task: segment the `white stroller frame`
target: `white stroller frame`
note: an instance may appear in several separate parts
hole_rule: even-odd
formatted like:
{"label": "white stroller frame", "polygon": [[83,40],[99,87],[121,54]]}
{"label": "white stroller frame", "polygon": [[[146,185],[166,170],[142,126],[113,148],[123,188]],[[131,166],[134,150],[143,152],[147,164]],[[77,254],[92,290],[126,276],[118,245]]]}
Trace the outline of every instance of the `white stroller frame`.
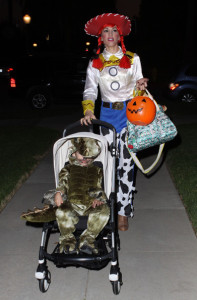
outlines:
{"label": "white stroller frame", "polygon": [[[96,265],[105,266],[111,259],[111,267],[109,277],[110,282],[112,283],[112,287],[114,294],[119,294],[122,283],[122,275],[119,268],[117,250],[120,250],[120,246],[118,232],[116,224],[115,211],[115,206],[116,196],[115,192],[116,166],[116,133],[115,129],[111,124],[98,120],[92,120],[92,124],[107,127],[113,131],[113,143],[109,152],[109,146],[107,140],[103,136],[90,132],[83,132],[66,135],[68,130],[74,129],[80,125],[79,121],[69,125],[64,131],[63,138],[59,139],[54,145],[53,150],[53,159],[55,178],[55,183],[57,188],[59,177],[59,171],[63,168],[69,157],[69,149],[71,145],[70,139],[77,137],[89,137],[98,140],[101,147],[101,152],[95,161],[100,161],[103,167],[104,189],[110,204],[110,218],[108,227],[110,228],[110,233],[108,232],[107,236],[101,237],[110,245],[111,251],[107,251],[104,255],[92,255],[90,256],[77,254],[77,255],[60,253],[56,253],[57,245],[52,254],[47,253],[47,244],[50,231],[54,228],[54,224],[50,223],[44,223],[39,254],[39,264],[35,273],[35,277],[39,280],[39,287],[41,292],[46,292],[48,289],[51,282],[51,276],[46,263],[47,259],[54,262],[58,267],[77,264],[83,267],[89,267],[91,263]],[[89,128],[94,125],[90,125]]]}

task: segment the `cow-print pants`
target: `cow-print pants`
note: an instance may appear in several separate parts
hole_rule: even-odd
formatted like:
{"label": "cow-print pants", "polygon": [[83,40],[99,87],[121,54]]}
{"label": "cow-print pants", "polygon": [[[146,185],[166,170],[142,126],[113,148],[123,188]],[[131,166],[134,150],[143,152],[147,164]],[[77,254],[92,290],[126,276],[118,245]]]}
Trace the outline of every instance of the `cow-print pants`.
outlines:
{"label": "cow-print pants", "polygon": [[[126,128],[123,128],[121,132],[117,134],[117,147],[119,150],[118,160],[117,167],[117,178],[118,182],[117,193],[117,204],[118,214],[123,216],[132,217],[133,215],[133,191],[135,191],[134,180],[134,164],[132,159],[126,146]],[[111,130],[105,127],[101,127],[101,133],[107,140],[110,146],[113,141],[113,134]]]}

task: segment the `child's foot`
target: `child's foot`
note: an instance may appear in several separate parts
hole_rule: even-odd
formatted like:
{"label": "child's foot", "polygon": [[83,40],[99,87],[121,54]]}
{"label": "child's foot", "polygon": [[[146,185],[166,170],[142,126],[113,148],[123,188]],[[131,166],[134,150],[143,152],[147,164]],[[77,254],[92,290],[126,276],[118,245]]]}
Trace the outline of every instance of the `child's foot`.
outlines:
{"label": "child's foot", "polygon": [[83,233],[80,237],[79,242],[79,250],[84,253],[89,254],[96,254],[98,253],[98,249],[96,245],[96,241],[94,236],[89,234],[84,234],[83,236]]}
{"label": "child's foot", "polygon": [[68,254],[78,254],[79,252],[79,251],[76,246],[75,244],[75,248],[76,249],[72,250],[71,249],[67,244],[66,248],[66,250],[64,246],[63,251],[63,253]]}
{"label": "child's foot", "polygon": [[95,248],[95,245],[89,245],[85,243],[85,244],[82,245],[79,250],[80,250],[80,252],[91,255],[92,254],[98,254],[98,250],[96,246]]}
{"label": "child's foot", "polygon": [[76,240],[74,236],[70,237],[66,236],[60,236],[59,243],[60,241],[60,246],[59,248],[61,254],[63,252],[68,253],[72,253],[77,252],[76,241]]}

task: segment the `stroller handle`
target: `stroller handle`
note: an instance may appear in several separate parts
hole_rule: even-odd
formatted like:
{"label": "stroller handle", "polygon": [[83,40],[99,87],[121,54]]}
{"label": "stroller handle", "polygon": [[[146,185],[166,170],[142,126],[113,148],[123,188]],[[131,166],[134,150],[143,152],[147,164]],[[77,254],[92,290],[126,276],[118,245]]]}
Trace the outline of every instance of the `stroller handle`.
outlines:
{"label": "stroller handle", "polygon": [[69,130],[71,130],[75,128],[75,127],[79,127],[79,126],[83,127],[84,126],[89,127],[89,128],[91,132],[91,126],[95,124],[95,125],[102,126],[106,127],[112,130],[113,131],[113,135],[116,136],[116,130],[112,124],[99,120],[95,119],[97,120],[93,120],[92,119],[91,124],[85,125],[81,125],[80,120],[79,120],[75,122],[70,124],[64,129],[63,136],[64,137],[66,136],[66,132]]}

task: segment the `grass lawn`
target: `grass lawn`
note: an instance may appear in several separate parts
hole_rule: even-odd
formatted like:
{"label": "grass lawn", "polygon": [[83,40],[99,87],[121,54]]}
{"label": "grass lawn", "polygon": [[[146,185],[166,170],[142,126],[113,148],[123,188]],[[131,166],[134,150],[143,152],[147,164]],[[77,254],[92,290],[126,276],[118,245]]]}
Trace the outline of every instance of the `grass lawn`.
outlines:
{"label": "grass lawn", "polygon": [[58,131],[44,128],[40,127],[30,126],[1,126],[0,129],[0,175],[0,210],[3,208],[13,195],[14,193],[24,180],[26,180],[39,161],[40,161],[56,140],[60,137],[60,133]]}
{"label": "grass lawn", "polygon": [[179,141],[177,145],[170,149],[168,149],[166,160],[167,164],[169,170],[176,187],[180,195],[194,229],[194,230],[197,235],[197,153],[197,124],[186,124],[177,126],[179,137]]}

